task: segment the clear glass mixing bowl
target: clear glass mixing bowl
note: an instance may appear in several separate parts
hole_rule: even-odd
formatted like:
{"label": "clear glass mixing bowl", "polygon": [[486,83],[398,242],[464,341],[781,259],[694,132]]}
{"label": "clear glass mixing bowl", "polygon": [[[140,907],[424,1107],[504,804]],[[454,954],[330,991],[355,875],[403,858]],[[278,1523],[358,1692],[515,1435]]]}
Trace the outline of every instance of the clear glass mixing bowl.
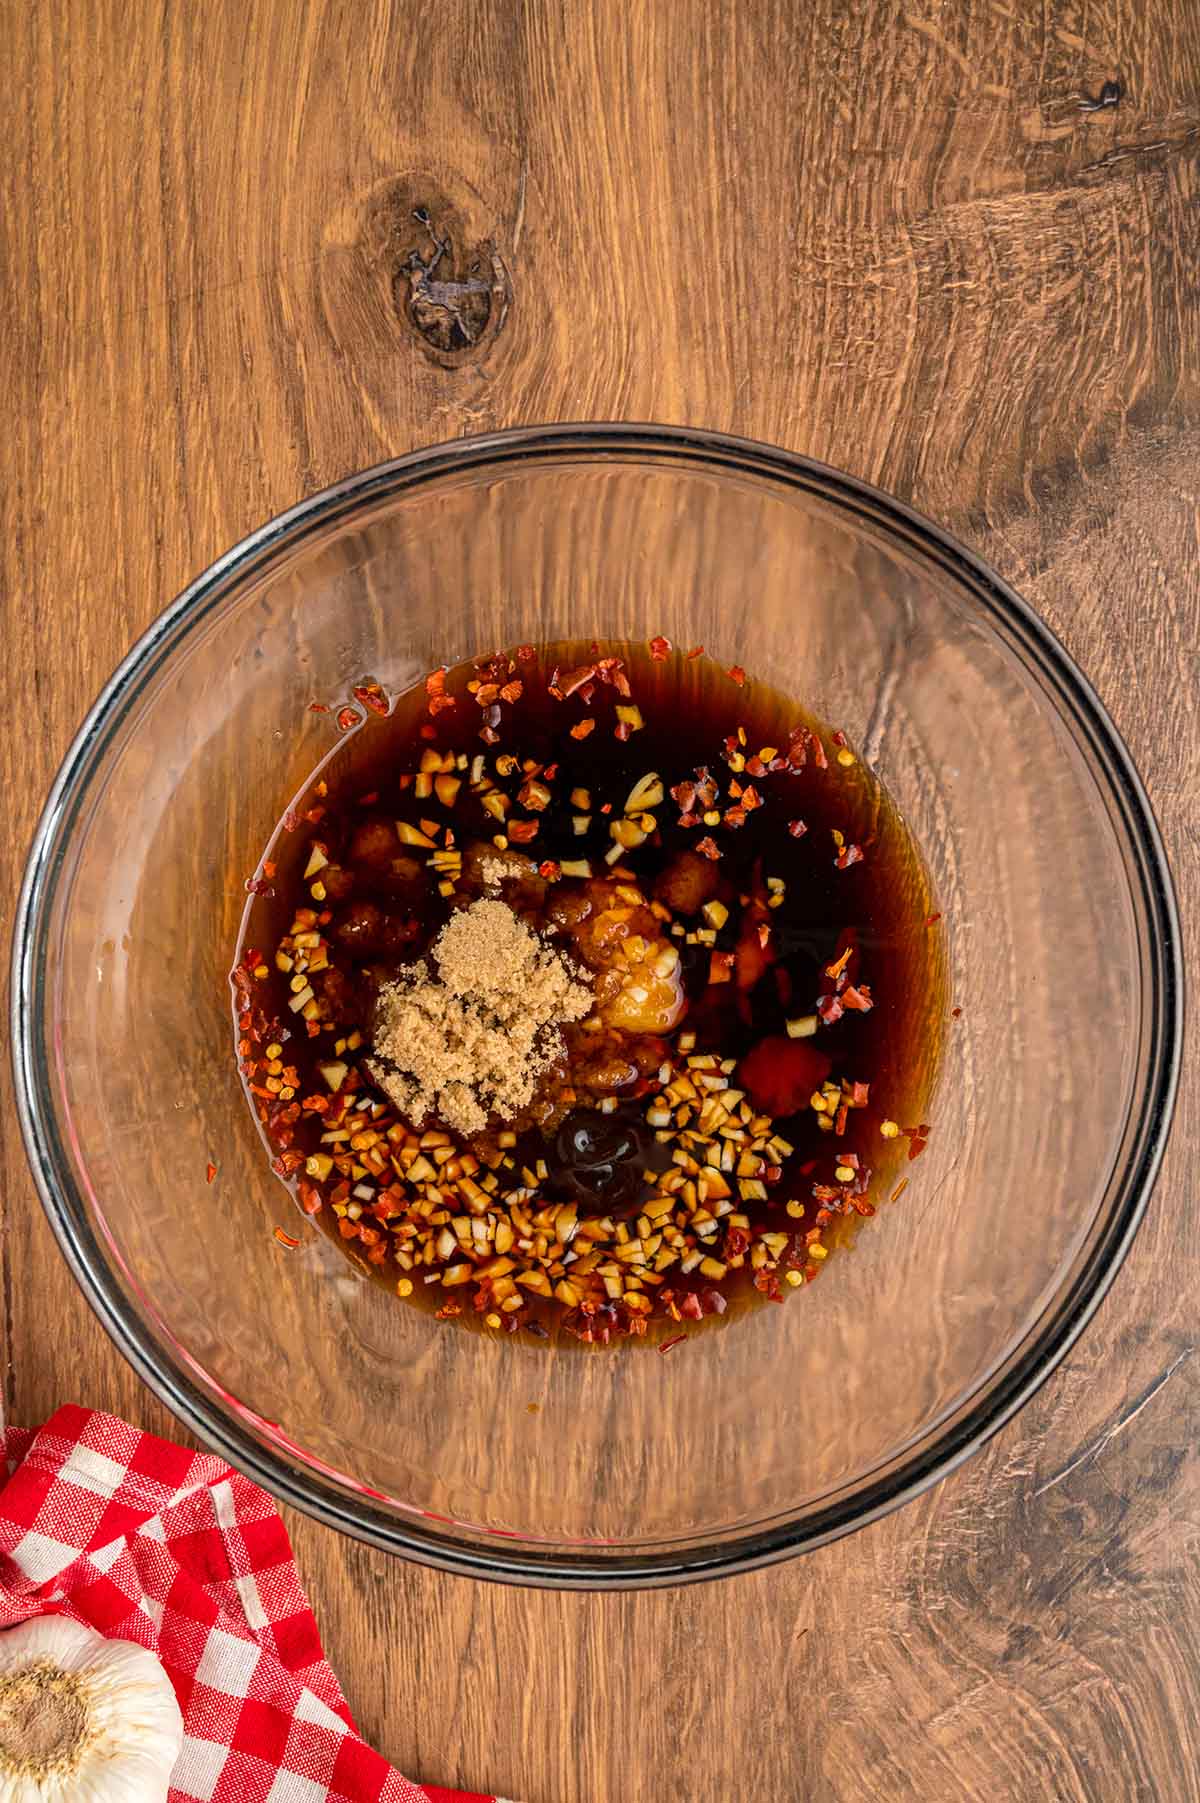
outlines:
{"label": "clear glass mixing bowl", "polygon": [[[903,506],[836,472],[756,444],[676,429],[587,426],[524,431],[443,445],[353,477],[276,519],[207,570],[136,645],[89,715],[58,776],[30,856],[16,937],[14,1043],[23,1131],[50,1223],[89,1301],[134,1368],[202,1439],[281,1498],[377,1545],[461,1572],[530,1582],[595,1585],[677,1581],[767,1562],[865,1523],[947,1472],[1023,1402],[1074,1340],[1118,1268],[1145,1204],[1162,1148],[1178,1060],[1180,968],[1171,883],[1141,784],[1096,697],[1046,629],[980,561]],[[846,728],[882,776],[924,849],[945,918],[955,1003],[925,1152],[907,1189],[810,1288],[660,1355],[645,1347],[564,1351],[448,1330],[362,1279],[323,1236],[306,1229],[266,1161],[234,1073],[227,978],[249,875],[283,806],[331,742],[331,721],[307,705],[344,696],[366,673],[401,691],[432,666],[519,641],[660,634],[739,664]],[[293,1252],[272,1237],[276,1224],[304,1236]]]}

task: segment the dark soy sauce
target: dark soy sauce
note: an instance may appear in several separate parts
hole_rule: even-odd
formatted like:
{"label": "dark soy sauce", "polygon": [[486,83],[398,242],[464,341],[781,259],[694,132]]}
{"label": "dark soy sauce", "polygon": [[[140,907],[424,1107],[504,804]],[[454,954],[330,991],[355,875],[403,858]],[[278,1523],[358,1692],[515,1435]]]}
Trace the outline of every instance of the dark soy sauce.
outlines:
{"label": "dark soy sauce", "polygon": [[[678,952],[687,1012],[669,1031],[602,1035],[610,1073],[625,1079],[606,1088],[583,1032],[568,1032],[569,1057],[529,1118],[489,1129],[484,1150],[495,1160],[497,1132],[508,1129],[501,1172],[535,1175],[538,1204],[573,1204],[581,1221],[606,1217],[634,1231],[676,1148],[646,1117],[664,1099],[658,1075],[704,1053],[737,1062],[727,1081],[744,1088],[789,1149],[762,1195],[744,1199],[732,1178],[733,1212],[749,1225],[699,1243],[721,1278],[676,1263],[645,1289],[653,1341],[746,1299],[790,1299],[824,1270],[824,1256],[891,1195],[922,1145],[948,1004],[940,918],[920,851],[885,790],[838,731],[769,687],[655,642],[655,646],[565,644],[524,649],[505,666],[462,665],[395,699],[366,684],[349,707],[330,711],[342,734],[272,836],[245,915],[235,975],[240,1065],[277,1170],[315,1221],[370,1276],[403,1290],[381,1193],[392,1172],[313,1176],[308,1161],[345,1149],[327,1142],[328,1116],[305,1110],[305,1098],[330,1096],[320,1067],[344,1064],[359,1083],[354,1109],[380,1099],[365,1070],[378,985],[425,954],[452,912],[480,895],[479,845],[531,860],[524,884],[505,885],[503,897],[535,927],[573,949],[560,921],[589,880],[556,874],[584,859],[608,900],[620,873],[666,916],[655,928]],[[409,1298],[457,1322],[545,1335],[564,1326],[584,1340],[647,1330],[608,1294],[582,1307],[528,1292],[503,1313],[471,1284],[449,1291],[420,1265],[408,1272]],[[293,1007],[294,976],[275,961],[299,908],[312,912],[327,962],[311,974],[311,991],[326,1015],[313,1032]],[[665,789],[641,842],[605,862],[625,799],[650,772]],[[669,906],[681,858],[694,870],[706,840],[720,855],[707,860],[713,917]],[[514,799],[527,777],[501,760],[532,762],[550,795],[540,810],[511,801],[505,818],[489,810],[472,777],[482,775]],[[455,754],[453,801],[417,790],[416,773],[427,753]],[[704,771],[720,793],[691,825],[671,789],[703,782]],[[401,837],[432,825],[441,863],[447,826],[463,868],[432,871],[433,851]],[[765,1233],[787,1241],[768,1269],[754,1269],[752,1244]],[[861,1099],[854,1106],[813,1108],[823,1081]],[[572,681],[603,657],[618,659],[619,681]],[[625,734],[621,711],[634,707],[643,724]],[[537,821],[532,840],[512,837],[521,821]],[[764,925],[769,956],[753,951]],[[312,873],[314,843],[327,863]]]}

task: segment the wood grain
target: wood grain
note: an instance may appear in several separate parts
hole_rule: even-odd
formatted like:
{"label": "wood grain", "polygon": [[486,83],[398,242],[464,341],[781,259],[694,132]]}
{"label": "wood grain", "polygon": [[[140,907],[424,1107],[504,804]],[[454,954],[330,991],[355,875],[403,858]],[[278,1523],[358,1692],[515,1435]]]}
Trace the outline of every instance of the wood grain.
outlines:
{"label": "wood grain", "polygon": [[[1195,0],[896,0],[763,0],[670,7],[647,0],[489,0],[454,10],[423,0],[211,0],[200,6],[2,0],[7,152],[0,167],[0,382],[9,405],[0,455],[7,706],[0,753],[10,814],[4,913],[43,792],[83,710],[125,647],[190,576],[254,524],[349,470],[440,437],[535,420],[621,417],[710,425],[785,443],[871,478],[946,521],[993,559],[1042,611],[1103,692],[1146,777],[1185,891],[1189,951],[1197,956],[1200,579],[1200,13]],[[332,1657],[366,1734],[413,1776],[494,1785],[531,1803],[641,1803],[652,1798],[1087,1800],[1200,1800],[1200,1458],[1197,1454],[1200,1079],[1189,1070],[1165,1174],[1129,1264],[1084,1342],[1031,1406],[972,1464],[900,1514],[797,1565],[691,1592],[583,1598],[478,1587],[397,1564],[294,1517],[290,1524]],[[175,1432],[96,1327],[55,1252],[36,1203],[4,1091],[4,1407],[28,1423],[72,1398]],[[414,204],[453,241],[435,270],[431,242]],[[1080,109],[1111,78],[1123,89],[1117,107]]]}

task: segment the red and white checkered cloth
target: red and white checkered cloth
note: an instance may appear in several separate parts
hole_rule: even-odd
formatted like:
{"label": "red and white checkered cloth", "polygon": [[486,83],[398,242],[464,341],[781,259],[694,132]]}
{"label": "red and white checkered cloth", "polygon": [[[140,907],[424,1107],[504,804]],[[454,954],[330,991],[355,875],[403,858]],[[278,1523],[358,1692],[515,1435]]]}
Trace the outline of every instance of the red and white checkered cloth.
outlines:
{"label": "red and white checkered cloth", "polygon": [[0,1627],[57,1612],[156,1652],[175,1688],[186,1733],[172,1780],[170,1803],[484,1803],[489,1800],[411,1782],[360,1740],[341,1689],[322,1652],[317,1626],[301,1587],[283,1521],[267,1495],[213,1455],[194,1454],[107,1415],[68,1405],[37,1432],[10,1428],[2,1435],[7,1480],[0,1492]]}

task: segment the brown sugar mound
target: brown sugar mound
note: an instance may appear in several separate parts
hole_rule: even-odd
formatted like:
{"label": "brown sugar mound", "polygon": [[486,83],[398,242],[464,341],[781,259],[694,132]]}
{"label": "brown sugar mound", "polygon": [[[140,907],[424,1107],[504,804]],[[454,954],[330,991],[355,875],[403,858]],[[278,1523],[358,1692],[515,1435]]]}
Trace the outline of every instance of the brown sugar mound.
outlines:
{"label": "brown sugar mound", "polygon": [[540,1075],[563,1053],[561,1026],[586,1016],[594,1006],[593,990],[576,966],[537,937],[502,901],[484,898],[454,915],[431,948],[436,975],[423,960],[380,991],[370,1073],[404,1116],[415,1126],[434,1115],[459,1134],[478,1133],[493,1119],[510,1120],[532,1101]]}

